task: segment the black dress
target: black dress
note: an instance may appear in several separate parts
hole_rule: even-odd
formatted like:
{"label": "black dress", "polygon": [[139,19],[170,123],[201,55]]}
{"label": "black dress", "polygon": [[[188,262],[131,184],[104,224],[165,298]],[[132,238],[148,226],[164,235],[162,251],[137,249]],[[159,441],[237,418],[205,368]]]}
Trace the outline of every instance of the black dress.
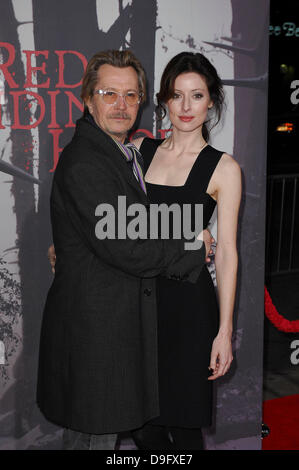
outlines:
{"label": "black dress", "polygon": [[[209,368],[211,350],[213,341],[218,332],[219,318],[218,305],[215,288],[208,269],[204,266],[196,284],[157,277],[158,326],[159,395],[160,403],[160,416],[151,421],[152,424],[190,428],[197,428],[211,425],[212,417],[212,381],[207,380],[210,374]],[[183,204],[203,204],[203,228],[207,227],[214,210],[216,203],[206,192],[211,177],[223,153],[208,145],[199,154],[183,186],[169,186],[147,183],[147,190],[150,202],[157,204],[165,203],[169,205],[174,203]],[[144,138],[140,150],[144,159],[145,174],[158,147],[163,141]]]}

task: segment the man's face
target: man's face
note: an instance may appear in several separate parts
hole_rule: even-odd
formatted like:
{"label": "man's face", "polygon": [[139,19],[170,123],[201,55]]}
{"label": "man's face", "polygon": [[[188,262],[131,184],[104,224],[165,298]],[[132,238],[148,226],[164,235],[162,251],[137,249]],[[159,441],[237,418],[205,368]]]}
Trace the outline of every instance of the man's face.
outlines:
{"label": "man's face", "polygon": [[[119,96],[115,104],[107,104],[103,101],[103,97],[96,93],[87,102],[88,108],[98,126],[105,132],[115,139],[123,142],[126,137],[127,133],[132,127],[136,119],[139,107],[138,104],[132,106],[127,105],[123,97]],[[138,78],[137,73],[133,67],[120,68],[105,64],[99,67],[98,72],[98,80],[95,89],[116,91],[124,95],[130,91],[139,92],[138,83]]]}

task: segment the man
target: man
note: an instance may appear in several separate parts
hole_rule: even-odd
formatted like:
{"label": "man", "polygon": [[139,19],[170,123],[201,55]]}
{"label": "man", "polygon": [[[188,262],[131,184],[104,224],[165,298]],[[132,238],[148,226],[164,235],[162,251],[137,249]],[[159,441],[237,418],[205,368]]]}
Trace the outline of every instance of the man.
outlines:
{"label": "man", "polygon": [[134,156],[133,165],[123,144],[129,130],[134,124],[140,104],[145,100],[145,74],[139,61],[128,51],[107,51],[95,55],[90,61],[85,72],[81,94],[85,107],[84,117],[78,120],[74,137],[62,153],[54,176],[51,197],[51,217],[56,254],[55,277],[46,301],[41,334],[37,400],[41,410],[50,421],[69,429],[65,434],[65,448],[114,449],[118,432],[139,428],[147,421],[159,414],[157,365],[155,284],[154,277],[161,274],[172,278],[195,282],[209,252],[211,240],[208,232],[204,231],[204,243],[198,251],[184,251],[184,240],[171,240],[133,239],[118,236],[117,228],[115,239],[99,239],[95,233],[98,220],[96,208],[103,203],[117,209],[119,196],[126,196],[127,206],[138,203],[149,206],[139,163]]}

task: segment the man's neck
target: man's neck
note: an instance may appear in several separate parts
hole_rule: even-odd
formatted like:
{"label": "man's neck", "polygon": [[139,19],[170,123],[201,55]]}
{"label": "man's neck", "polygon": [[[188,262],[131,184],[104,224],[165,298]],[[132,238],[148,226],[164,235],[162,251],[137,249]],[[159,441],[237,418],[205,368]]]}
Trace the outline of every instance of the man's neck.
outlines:
{"label": "man's neck", "polygon": [[112,134],[106,133],[111,137],[118,142],[122,144],[124,144],[126,139],[126,135],[120,134],[122,135],[116,134]]}
{"label": "man's neck", "polygon": [[112,138],[112,139],[117,141],[121,143],[122,144],[124,144],[127,137],[127,134],[112,134],[107,132],[98,125],[95,120],[91,114],[88,114],[86,117],[94,126],[100,129]]}

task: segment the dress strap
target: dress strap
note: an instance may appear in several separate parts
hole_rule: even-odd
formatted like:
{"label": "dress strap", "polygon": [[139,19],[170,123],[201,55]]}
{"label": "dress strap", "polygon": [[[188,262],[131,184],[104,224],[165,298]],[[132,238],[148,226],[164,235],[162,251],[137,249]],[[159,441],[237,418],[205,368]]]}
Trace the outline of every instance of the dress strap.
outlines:
{"label": "dress strap", "polygon": [[221,158],[224,152],[217,150],[209,145],[199,155],[194,165],[188,178],[188,183],[192,185],[197,186],[202,192],[206,192],[211,178],[215,170],[217,165]]}
{"label": "dress strap", "polygon": [[145,137],[143,140],[139,149],[142,155],[144,163],[144,174],[146,173],[149,167],[158,147],[163,141],[165,139],[150,139],[152,138]]}

